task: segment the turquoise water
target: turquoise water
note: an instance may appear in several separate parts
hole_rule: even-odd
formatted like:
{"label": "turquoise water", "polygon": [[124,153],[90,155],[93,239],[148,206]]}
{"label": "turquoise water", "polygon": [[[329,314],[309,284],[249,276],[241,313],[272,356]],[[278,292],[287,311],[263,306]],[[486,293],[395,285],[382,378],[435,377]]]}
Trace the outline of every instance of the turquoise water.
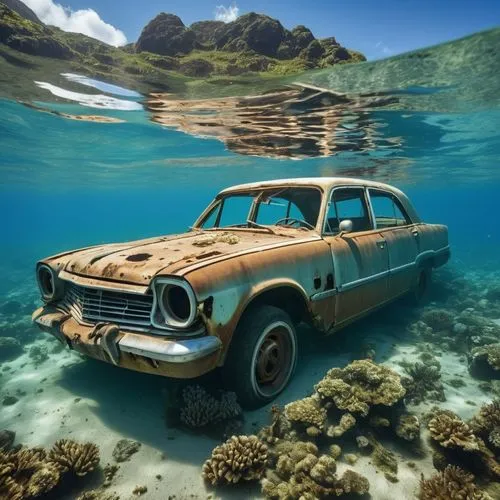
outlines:
{"label": "turquoise water", "polygon": [[[349,99],[332,114],[338,118],[325,133],[335,133],[335,144],[329,155],[320,155],[313,146],[301,159],[244,154],[228,141],[218,140],[208,132],[203,138],[184,131],[179,123],[169,128],[153,121],[146,96],[99,81],[72,76],[68,78],[68,89],[32,82],[48,90],[45,101],[25,103],[0,98],[0,211],[3,223],[0,250],[0,309],[13,301],[21,305],[18,314],[3,317],[1,335],[18,335],[13,323],[23,324],[22,342],[36,339],[37,332],[27,325],[38,294],[34,279],[34,265],[39,258],[65,250],[97,243],[129,240],[186,230],[219,190],[233,184],[267,179],[308,176],[354,176],[391,183],[408,193],[423,221],[448,224],[453,257],[448,267],[456,272],[498,277],[500,248],[500,225],[497,208],[500,184],[500,64],[496,49],[500,41],[500,29],[470,39],[427,50],[424,56],[407,55],[388,60],[302,75],[293,80],[348,94]],[[116,120],[114,124],[70,119],[75,115],[99,115]],[[126,380],[140,393],[139,375],[128,374]],[[382,316],[378,318],[381,328],[391,328],[391,318]],[[75,396],[86,371],[73,386]]]}

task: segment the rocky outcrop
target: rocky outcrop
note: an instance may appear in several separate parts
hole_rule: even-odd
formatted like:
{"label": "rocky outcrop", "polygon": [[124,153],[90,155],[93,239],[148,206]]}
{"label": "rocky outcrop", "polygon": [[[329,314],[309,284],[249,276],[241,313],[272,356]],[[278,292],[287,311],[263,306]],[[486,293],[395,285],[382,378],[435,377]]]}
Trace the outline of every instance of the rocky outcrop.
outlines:
{"label": "rocky outcrop", "polygon": [[224,27],[225,23],[221,21],[211,21],[202,21],[196,22],[190,25],[189,29],[194,32],[196,39],[197,45],[201,48],[205,48],[209,49],[214,48],[215,44],[215,33],[217,29]]}
{"label": "rocky outcrop", "polygon": [[[364,56],[358,53],[352,53],[338,43],[334,37],[318,40],[307,27],[300,25],[288,31],[279,21],[268,16],[252,12],[241,16],[228,24],[217,21],[203,21],[192,24],[188,29],[183,23],[180,18],[172,14],[162,13],[152,20],[143,30],[135,47],[138,52],[147,51],[158,54],[175,56],[187,54],[194,49],[203,50],[215,50],[234,53],[249,53],[284,60],[293,59],[299,57],[311,63],[311,67],[319,67],[353,59],[357,61],[364,60]],[[206,76],[203,74],[195,76]]]}
{"label": "rocky outcrop", "polygon": [[43,24],[32,9],[29,8],[25,3],[20,0],[1,0],[5,5],[25,19],[38,24]]}
{"label": "rocky outcrop", "polygon": [[179,17],[173,14],[161,13],[148,23],[142,32],[136,44],[136,51],[147,51],[162,55],[173,56],[190,53],[193,50],[196,38],[195,32],[187,28]]}
{"label": "rocky outcrop", "polygon": [[215,45],[217,49],[232,52],[251,51],[272,57],[277,55],[278,48],[282,42],[286,39],[287,33],[280,22],[268,16],[254,13],[249,13],[240,17],[234,21],[226,24],[215,33]]}
{"label": "rocky outcrop", "polygon": [[9,9],[5,4],[0,3],[0,42],[14,49],[30,54],[56,58],[67,58],[71,57],[72,53],[70,48],[55,37],[52,30],[39,22],[34,22],[25,18],[13,10]]}

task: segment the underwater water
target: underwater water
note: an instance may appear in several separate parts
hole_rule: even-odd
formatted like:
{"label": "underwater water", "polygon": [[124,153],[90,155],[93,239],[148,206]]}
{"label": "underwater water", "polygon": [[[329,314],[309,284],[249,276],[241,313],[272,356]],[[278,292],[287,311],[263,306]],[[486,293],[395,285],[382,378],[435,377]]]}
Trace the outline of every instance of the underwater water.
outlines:
{"label": "underwater water", "polygon": [[[123,241],[186,231],[219,190],[231,185],[260,180],[308,176],[350,176],[389,182],[407,193],[424,221],[448,225],[452,257],[447,266],[436,273],[430,307],[447,310],[460,325],[468,322],[456,319],[467,309],[484,320],[492,343],[500,341],[500,281],[500,226],[497,203],[500,186],[500,63],[497,52],[500,30],[494,30],[425,51],[424,55],[404,55],[388,60],[308,73],[282,84],[296,84],[291,95],[277,98],[271,111],[241,94],[235,98],[222,91],[200,96],[149,96],[70,72],[63,76],[68,84],[32,81],[33,88],[46,90],[44,101],[20,102],[0,97],[0,210],[3,226],[0,250],[0,336],[17,339],[19,346],[0,344],[0,429],[16,431],[16,443],[49,447],[61,437],[96,442],[101,448],[101,464],[114,463],[112,452],[118,440],[128,439],[141,443],[139,450],[120,467],[108,490],[130,499],[136,486],[147,486],[147,498],[230,497],[246,498],[262,496],[258,484],[212,491],[200,478],[201,465],[221,438],[172,426],[165,419],[169,380],[118,369],[59,348],[56,341],[31,326],[30,315],[40,302],[33,272],[37,259],[63,251],[99,243]],[[329,339],[322,339],[307,329],[300,332],[301,351],[296,376],[278,400],[280,405],[306,396],[329,368],[360,358],[366,345],[375,351],[375,360],[404,374],[405,363],[418,361],[426,343],[439,357],[446,401],[436,403],[468,419],[495,395],[495,384],[474,379],[467,370],[467,347],[455,347],[451,332],[444,340],[430,334],[411,335],[425,310],[394,304]],[[422,471],[427,477],[434,472],[431,455],[407,450],[388,440],[400,462],[397,484],[376,473],[365,455],[352,468],[368,476],[372,498],[414,498]],[[250,435],[269,423],[268,408],[246,414],[242,429]],[[420,418],[436,401],[431,399],[408,405]],[[101,487],[102,471],[84,484],[87,489]],[[180,99],[208,98],[188,111]],[[307,85],[329,90],[304,103],[300,97],[316,95]],[[72,499],[84,486],[60,494]],[[464,385],[448,383],[459,378]],[[258,97],[258,87],[248,93]]]}

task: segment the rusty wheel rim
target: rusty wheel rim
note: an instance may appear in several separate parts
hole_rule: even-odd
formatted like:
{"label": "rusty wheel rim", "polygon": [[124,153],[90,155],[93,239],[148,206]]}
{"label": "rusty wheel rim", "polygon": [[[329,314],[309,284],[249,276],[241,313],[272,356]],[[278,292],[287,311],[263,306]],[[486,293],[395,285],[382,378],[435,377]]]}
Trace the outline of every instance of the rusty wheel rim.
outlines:
{"label": "rusty wheel rim", "polygon": [[260,338],[255,350],[254,361],[254,385],[256,389],[262,396],[271,397],[281,391],[288,381],[293,371],[295,364],[295,350],[296,350],[294,333],[288,324],[280,321],[270,325],[265,329]]}

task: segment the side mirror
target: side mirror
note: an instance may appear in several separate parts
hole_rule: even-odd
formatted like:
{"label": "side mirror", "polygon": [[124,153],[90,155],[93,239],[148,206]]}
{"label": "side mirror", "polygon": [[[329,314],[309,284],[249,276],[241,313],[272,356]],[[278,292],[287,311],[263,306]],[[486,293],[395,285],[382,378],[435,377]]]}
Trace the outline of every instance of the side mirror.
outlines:
{"label": "side mirror", "polygon": [[352,231],[353,225],[351,220],[347,219],[342,221],[341,221],[339,225],[339,233],[340,235],[344,234],[349,233]]}

